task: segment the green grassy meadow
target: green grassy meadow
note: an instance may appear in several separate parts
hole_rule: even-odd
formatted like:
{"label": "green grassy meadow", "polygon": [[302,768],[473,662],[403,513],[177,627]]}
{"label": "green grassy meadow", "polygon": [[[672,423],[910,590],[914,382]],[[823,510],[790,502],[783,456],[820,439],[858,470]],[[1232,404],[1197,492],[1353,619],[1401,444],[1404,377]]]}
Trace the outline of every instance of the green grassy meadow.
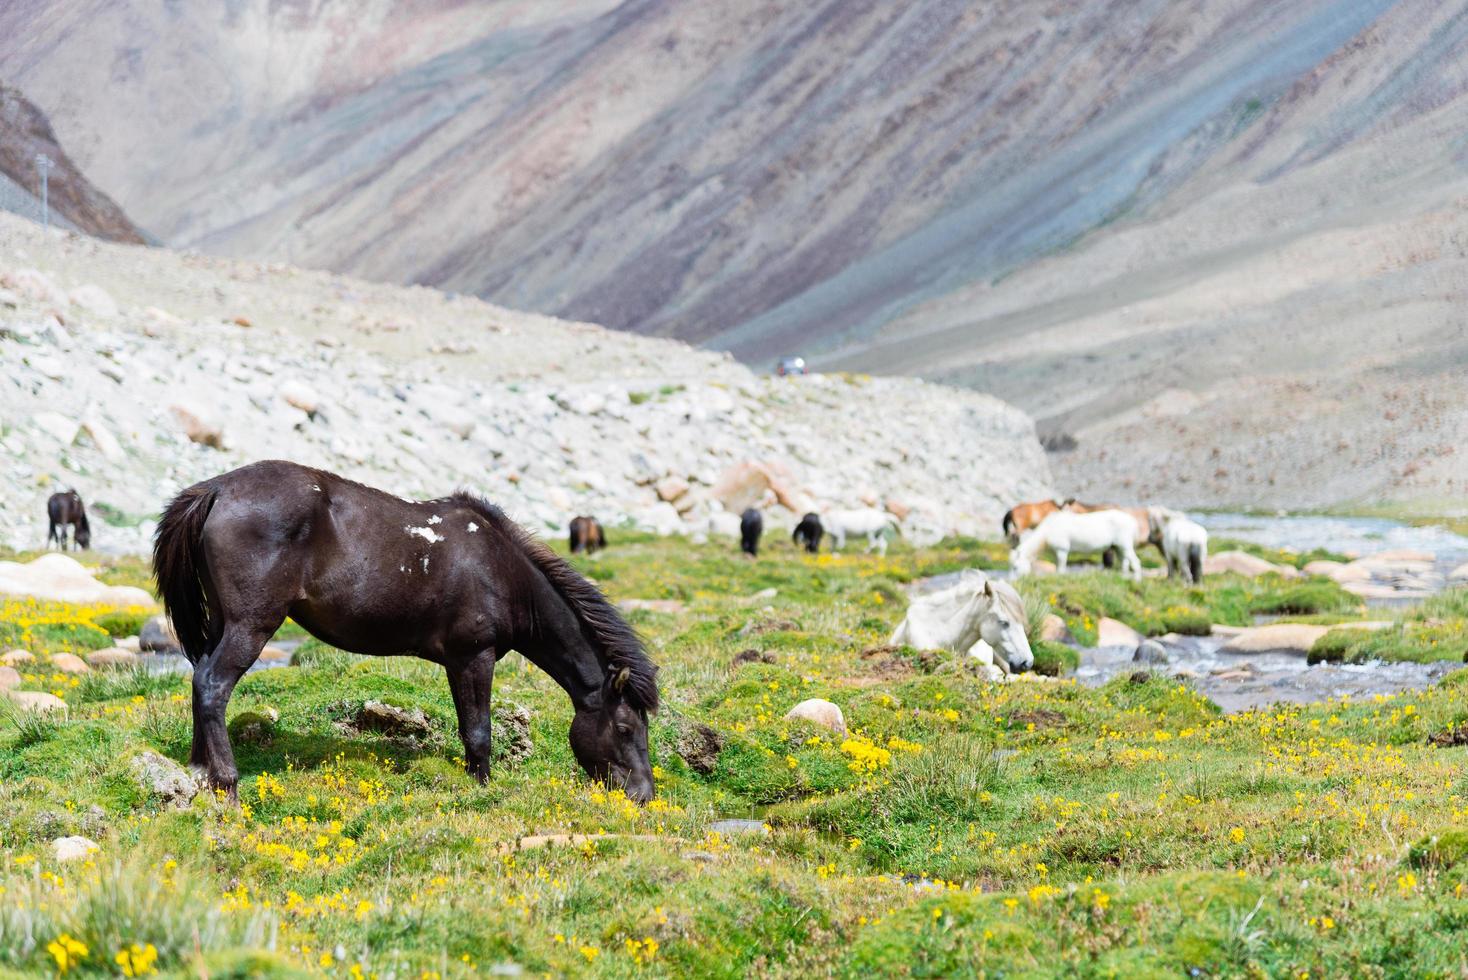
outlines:
{"label": "green grassy meadow", "polygon": [[[571,707],[557,686],[514,653],[500,663],[494,695],[505,718],[524,707],[529,724],[502,724],[493,779],[481,787],[463,772],[448,688],[440,669],[412,658],[364,659],[306,640],[293,667],[248,674],[230,703],[242,805],[202,795],[180,809],[148,795],[131,776],[131,758],[146,750],[185,761],[191,733],[185,678],[125,670],[71,677],[49,669],[47,654],[95,649],[134,625],[128,614],[18,600],[0,606],[0,644],[28,648],[41,659],[21,669],[23,688],[57,692],[70,706],[66,720],[0,712],[0,975],[425,978],[500,976],[1460,976],[1468,971],[1468,670],[1423,693],[1225,715],[1183,682],[1145,671],[1090,690],[1062,677],[984,684],[959,656],[885,647],[914,577],[1005,563],[1003,547],[969,540],[875,556],[803,556],[779,540],[755,563],[724,542],[699,545],[622,534],[607,553],[577,563],[615,599],[673,599],[681,609],[630,613],[660,666],[665,708],[651,726],[659,799],[641,808],[583,777],[565,740]],[[1329,581],[1217,576],[1195,589],[1152,578],[1136,584],[1098,571],[1021,583],[1036,616],[1053,610],[1082,642],[1110,615],[1150,634],[1247,623],[1257,614],[1363,619],[1366,610]],[[1460,590],[1401,614],[1397,628],[1369,636],[1373,656],[1463,658],[1468,604]],[[409,737],[362,730],[353,721],[367,699],[423,709],[429,730]],[[795,702],[826,697],[844,709],[847,735],[782,720]],[[87,859],[57,864],[49,842],[78,833],[100,845]],[[104,577],[135,584],[147,578],[142,562],[112,561]],[[755,820],[753,832],[719,832],[717,820]]]}

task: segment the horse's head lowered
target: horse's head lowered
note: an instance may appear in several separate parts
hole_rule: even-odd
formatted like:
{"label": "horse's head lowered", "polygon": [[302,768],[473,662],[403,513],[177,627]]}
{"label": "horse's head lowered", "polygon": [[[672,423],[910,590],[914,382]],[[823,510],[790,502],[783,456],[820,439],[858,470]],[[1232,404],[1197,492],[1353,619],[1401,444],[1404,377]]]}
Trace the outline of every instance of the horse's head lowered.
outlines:
{"label": "horse's head lowered", "polygon": [[648,748],[648,714],[646,702],[640,695],[639,684],[643,679],[634,674],[634,667],[613,665],[598,697],[577,709],[570,728],[569,738],[573,753],[588,775],[626,793],[627,797],[637,803],[648,803],[656,795]]}
{"label": "horse's head lowered", "polygon": [[983,594],[990,602],[988,610],[980,621],[980,636],[1005,662],[1012,673],[1029,670],[1033,665],[1034,659],[1026,631],[1027,617],[1022,598],[1010,586],[990,580],[984,583]]}

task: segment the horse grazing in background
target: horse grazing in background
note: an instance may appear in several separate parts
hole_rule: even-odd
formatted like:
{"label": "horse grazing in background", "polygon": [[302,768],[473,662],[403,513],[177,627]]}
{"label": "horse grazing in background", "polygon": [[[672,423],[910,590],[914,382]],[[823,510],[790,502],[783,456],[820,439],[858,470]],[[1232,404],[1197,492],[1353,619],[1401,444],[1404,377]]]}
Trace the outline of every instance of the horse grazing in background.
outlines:
{"label": "horse grazing in background", "polygon": [[606,547],[606,538],[601,524],[596,518],[588,516],[578,516],[571,521],[569,527],[569,546],[572,553],[585,553],[590,554]]}
{"label": "horse grazing in background", "polygon": [[496,507],[466,492],[425,502],[408,501],[317,469],[283,461],[264,461],[240,468],[185,489],[168,504],[156,531],[153,564],[161,595],[183,650],[193,666],[191,764],[202,769],[211,785],[235,795],[239,776],[226,727],[226,705],[236,684],[288,616],[321,641],[360,655],[414,655],[445,667],[469,770],[481,783],[488,777],[491,745],[491,692],[496,662],[510,650],[518,651],[562,686],[575,708],[568,739],[583,770],[643,803],[653,798],[655,788],[647,749],[648,714],[658,708],[657,668],[647,657],[643,643],[596,587]]}
{"label": "horse grazing in background", "polygon": [[1123,573],[1131,572],[1133,578],[1141,579],[1140,563],[1135,550],[1136,522],[1130,514],[1119,510],[1104,510],[1081,514],[1066,510],[1058,510],[1048,516],[1026,536],[1011,554],[1011,566],[1017,575],[1028,575],[1034,558],[1047,546],[1056,553],[1058,571],[1062,573],[1066,570],[1069,553],[1073,551],[1098,552],[1115,547],[1121,556]]}
{"label": "horse grazing in background", "polygon": [[1150,541],[1161,550],[1167,565],[1169,578],[1181,576],[1187,582],[1198,585],[1203,579],[1203,561],[1207,554],[1208,534],[1206,529],[1180,512],[1159,506],[1147,508],[1150,525]]}
{"label": "horse grazing in background", "polygon": [[757,557],[759,543],[763,530],[763,519],[759,510],[752,507],[746,509],[740,517],[741,551],[751,557]]}
{"label": "horse grazing in background", "polygon": [[1004,514],[1001,524],[1002,531],[1011,548],[1019,546],[1022,533],[1036,526],[1050,514],[1074,502],[1073,500],[1051,500],[1024,502],[1017,504]]}
{"label": "horse grazing in background", "polygon": [[47,539],[48,548],[53,541],[62,551],[67,550],[67,528],[71,528],[72,542],[76,548],[85,549],[90,547],[90,528],[83,501],[75,490],[69,490],[52,494],[47,501],[49,524]]}
{"label": "horse grazing in background", "polygon": [[792,541],[798,545],[803,546],[808,553],[814,554],[818,552],[820,543],[824,534],[824,530],[819,513],[810,512],[805,514],[793,530]]}
{"label": "horse grazing in background", "polygon": [[952,587],[914,600],[890,640],[891,645],[907,645],[919,649],[948,649],[974,656],[991,663],[1008,673],[1021,672],[1033,666],[1034,659],[1026,631],[1028,618],[1020,595],[1009,584],[988,579],[980,570],[966,570]]}
{"label": "horse grazing in background", "polygon": [[895,516],[888,512],[869,507],[859,509],[830,511],[822,516],[822,525],[831,536],[833,551],[843,550],[847,535],[864,535],[868,538],[867,554],[875,550],[882,554],[886,553],[888,532],[900,534],[900,526]]}

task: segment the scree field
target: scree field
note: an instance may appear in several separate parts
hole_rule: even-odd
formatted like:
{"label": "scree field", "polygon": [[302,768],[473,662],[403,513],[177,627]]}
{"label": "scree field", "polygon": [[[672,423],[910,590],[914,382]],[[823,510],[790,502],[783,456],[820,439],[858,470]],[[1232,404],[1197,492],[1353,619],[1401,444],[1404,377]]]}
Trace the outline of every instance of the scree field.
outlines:
{"label": "scree field", "polygon": [[[672,600],[630,613],[660,667],[665,706],[651,726],[659,798],[643,808],[583,777],[566,742],[570,703],[547,677],[512,653],[501,662],[495,685],[497,758],[491,783],[481,787],[463,772],[448,687],[440,669],[412,658],[357,658],[305,638],[291,667],[251,672],[231,700],[231,728],[242,774],[238,807],[204,792],[183,805],[160,798],[134,775],[140,752],[186,761],[191,729],[186,677],[129,668],[75,675],[53,669],[51,655],[110,646],[153,610],[110,611],[17,599],[0,606],[0,648],[31,650],[19,686],[64,697],[67,717],[6,711],[0,719],[0,972],[18,975],[449,977],[484,975],[697,976],[1462,976],[1468,958],[1468,670],[1420,693],[1228,715],[1165,670],[1125,675],[1096,690],[1044,675],[988,685],[958,656],[883,647],[907,603],[905,584],[924,576],[1003,562],[998,547],[965,541],[877,556],[803,556],[777,541],[758,563],[740,559],[731,546],[622,536],[579,567],[617,600]],[[1054,610],[1084,642],[1105,614],[1148,632],[1193,631],[1279,609],[1329,622],[1365,615],[1333,582],[1216,577],[1197,589],[1090,573],[1025,581],[1034,621]],[[1373,641],[1372,656],[1463,658],[1463,590],[1401,612],[1397,625]],[[846,734],[784,720],[794,703],[825,697],[844,709]],[[364,720],[365,702],[423,711],[422,724],[375,727]],[[75,834],[98,844],[90,854],[61,864],[51,842]],[[142,561],[109,560],[104,579],[145,584]],[[1036,642],[1040,667],[1064,675],[1073,651]]]}

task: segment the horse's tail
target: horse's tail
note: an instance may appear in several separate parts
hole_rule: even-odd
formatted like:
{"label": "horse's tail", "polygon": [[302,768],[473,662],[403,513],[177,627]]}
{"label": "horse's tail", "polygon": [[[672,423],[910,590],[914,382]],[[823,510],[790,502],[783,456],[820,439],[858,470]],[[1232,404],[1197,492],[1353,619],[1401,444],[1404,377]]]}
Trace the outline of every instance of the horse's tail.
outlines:
{"label": "horse's tail", "polygon": [[897,536],[902,538],[903,534],[900,520],[893,514],[889,513],[885,514],[887,522]]}
{"label": "horse's tail", "polygon": [[1018,538],[1018,531],[1014,515],[1014,509],[1012,508],[1004,514],[1002,522],[1002,529],[1006,538],[1013,539]]}
{"label": "horse's tail", "polygon": [[1194,583],[1201,583],[1203,576],[1203,546],[1197,542],[1193,542],[1188,547],[1188,560],[1191,577]]}
{"label": "horse's tail", "polygon": [[156,530],[153,557],[154,572],[166,613],[171,620],[178,640],[190,662],[198,663],[211,649],[218,624],[213,622],[208,591],[208,574],[202,548],[203,527],[215,502],[216,489],[206,482],[184,489],[168,505]]}

